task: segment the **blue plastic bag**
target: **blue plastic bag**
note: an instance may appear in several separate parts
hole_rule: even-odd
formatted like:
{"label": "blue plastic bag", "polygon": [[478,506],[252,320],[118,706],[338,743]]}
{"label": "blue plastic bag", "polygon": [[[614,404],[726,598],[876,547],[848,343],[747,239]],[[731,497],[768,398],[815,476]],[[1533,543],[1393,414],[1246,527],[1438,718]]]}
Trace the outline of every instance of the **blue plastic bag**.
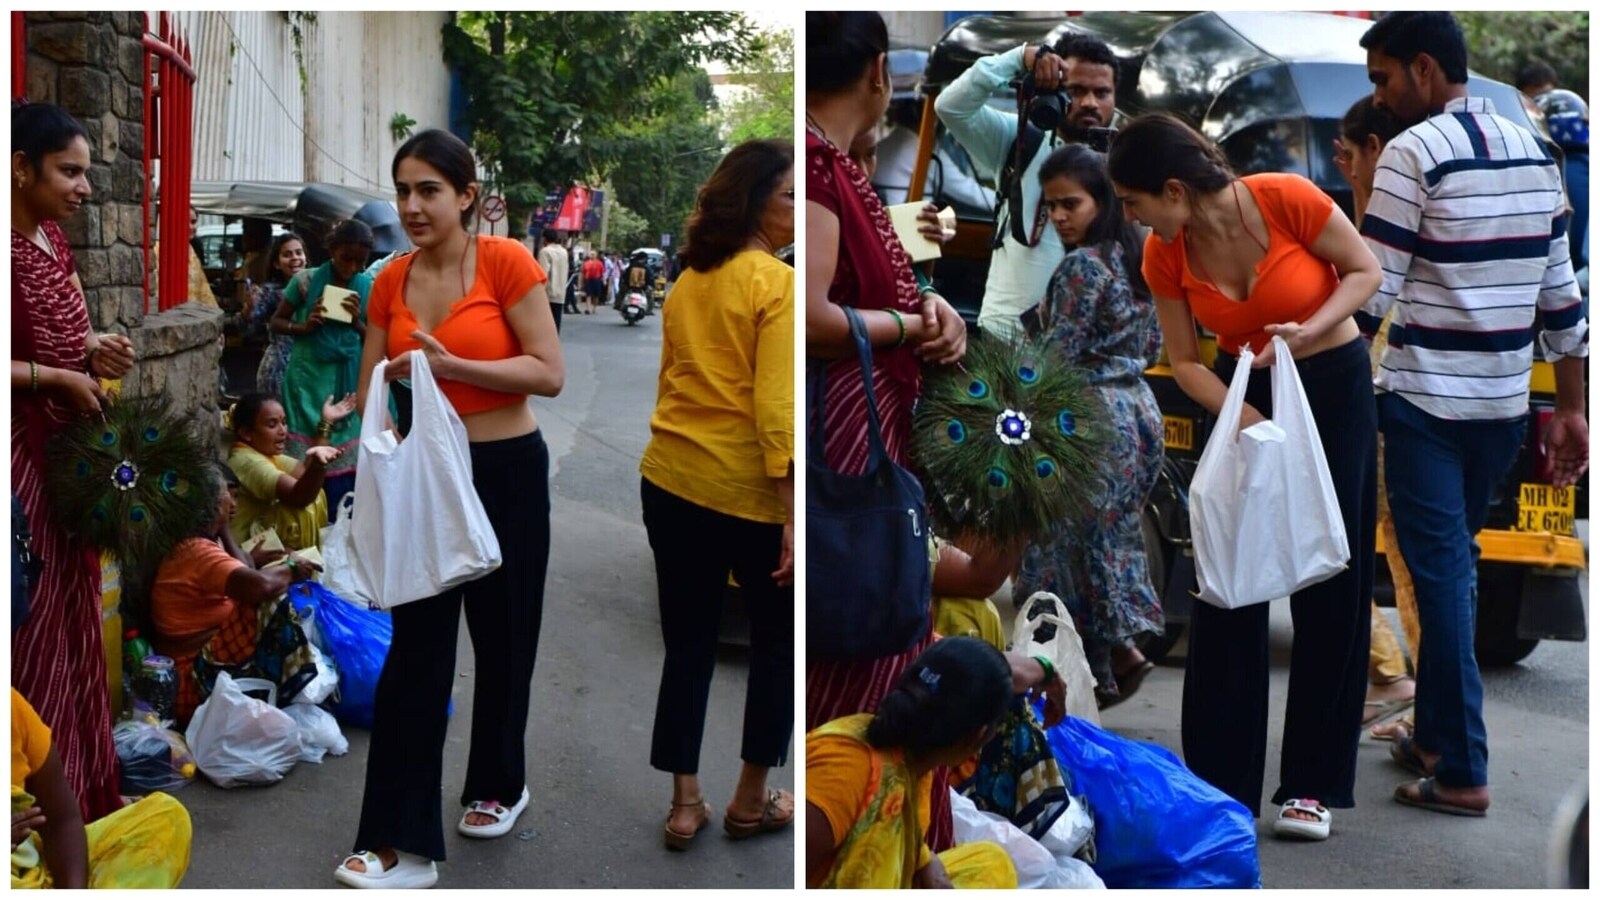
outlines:
{"label": "blue plastic bag", "polygon": [[339,675],[338,699],[330,709],[341,722],[368,728],[372,725],[376,689],[392,638],[392,621],[388,612],[368,610],[346,601],[317,582],[297,582],[290,590],[291,601],[303,619],[307,615],[303,610],[310,606],[310,616],[325,645],[322,649],[331,657]]}
{"label": "blue plastic bag", "polygon": [[1087,796],[1094,820],[1097,857],[1093,868],[1109,888],[1260,888],[1255,819],[1245,807],[1188,770],[1175,755],[1163,747],[1124,738],[1070,716],[1046,733],[1052,750],[1076,792]]}

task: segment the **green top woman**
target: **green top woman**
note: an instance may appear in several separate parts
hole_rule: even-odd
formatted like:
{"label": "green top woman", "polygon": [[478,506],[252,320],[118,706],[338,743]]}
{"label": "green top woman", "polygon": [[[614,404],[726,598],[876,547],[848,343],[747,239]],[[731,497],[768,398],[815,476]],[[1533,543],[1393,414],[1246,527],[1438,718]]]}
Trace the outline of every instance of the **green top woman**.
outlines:
{"label": "green top woman", "polygon": [[322,409],[327,398],[342,398],[356,391],[371,278],[362,271],[373,248],[373,235],[368,225],[353,219],[336,223],[325,240],[330,260],[291,279],[269,326],[274,333],[293,336],[293,345],[282,385],[282,399],[286,417],[289,453],[299,459],[320,439],[341,452],[337,462],[328,470],[324,484],[331,510],[353,486],[361,419],[359,412],[333,423],[322,419]]}

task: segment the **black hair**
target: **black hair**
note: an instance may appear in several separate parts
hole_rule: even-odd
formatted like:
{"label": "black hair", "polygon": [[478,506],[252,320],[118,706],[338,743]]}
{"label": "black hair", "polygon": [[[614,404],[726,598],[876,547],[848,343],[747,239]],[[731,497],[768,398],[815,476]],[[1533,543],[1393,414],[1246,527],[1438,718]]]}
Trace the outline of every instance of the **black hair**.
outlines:
{"label": "black hair", "polygon": [[348,244],[363,246],[370,250],[374,245],[374,238],[370,226],[357,219],[346,219],[333,224],[324,240],[325,248],[331,251],[335,247]]}
{"label": "black hair", "polygon": [[[458,193],[465,193],[468,187],[478,181],[476,163],[470,147],[456,135],[444,130],[435,128],[422,131],[412,136],[397,150],[393,160],[391,178],[398,179],[398,166],[406,158],[416,158],[438,171]],[[464,229],[469,228],[475,211],[475,206],[461,212],[461,223]]]}
{"label": "black hair", "polygon": [[1104,42],[1086,35],[1068,33],[1061,37],[1054,48],[1057,55],[1064,59],[1075,58],[1091,63],[1109,66],[1112,73],[1114,90],[1120,81],[1120,64],[1112,50]]}
{"label": "black hair", "polygon": [[545,244],[558,244],[560,239],[557,232],[552,229],[547,228],[542,231],[542,239]]}
{"label": "black hair", "polygon": [[994,725],[1002,716],[1012,696],[1012,678],[1009,663],[997,649],[980,639],[962,636],[940,639],[913,660],[880,704],[867,731],[868,741],[876,748],[899,748],[910,754],[923,756],[957,747],[977,729]]}
{"label": "black hair", "polygon": [[1143,279],[1141,269],[1143,237],[1122,214],[1122,204],[1116,197],[1103,156],[1081,144],[1066,144],[1046,158],[1039,171],[1039,182],[1043,185],[1058,177],[1065,176],[1078,184],[1094,199],[1099,211],[1085,234],[1084,244],[1099,247],[1109,260],[1111,245],[1121,245],[1129,280],[1137,294],[1148,294],[1148,289]]}
{"label": "black hair", "polygon": [[1541,60],[1534,60],[1521,67],[1516,74],[1515,85],[1519,90],[1546,85],[1557,85],[1558,77],[1552,66]]}
{"label": "black hair", "polygon": [[808,11],[806,15],[807,63],[806,91],[822,94],[834,93],[844,90],[861,78],[871,64],[890,49],[887,25],[880,13],[868,11],[826,12]]}
{"label": "black hair", "polygon": [[1212,193],[1228,186],[1234,178],[1232,170],[1219,148],[1193,128],[1175,116],[1159,113],[1138,116],[1123,129],[1111,146],[1107,159],[1108,172],[1112,181],[1123,187],[1149,194],[1160,194],[1167,179],[1175,179],[1183,183],[1193,195]]}
{"label": "black hair", "polygon": [[83,125],[59,106],[47,103],[31,103],[24,100],[14,100],[12,107],[11,131],[12,153],[22,152],[35,174],[40,174],[40,166],[46,156],[66,150],[74,139],[81,138],[88,143],[88,133]]}
{"label": "black hair", "polygon": [[228,464],[220,460],[213,460],[211,464],[214,469],[217,476],[227,488],[232,488],[240,487],[241,483],[236,474]]}
{"label": "black hair", "polygon": [[1385,145],[1404,129],[1389,109],[1377,107],[1370,93],[1364,95],[1351,106],[1341,120],[1341,136],[1352,141],[1364,144],[1369,136],[1376,136],[1381,145]]}
{"label": "black hair", "polygon": [[759,139],[742,142],[725,156],[698,192],[695,209],[686,222],[683,255],[690,266],[699,272],[709,272],[740,251],[756,232],[767,204],[773,197],[785,173],[793,170],[793,141],[768,139]]}
{"label": "black hair", "polygon": [[1386,14],[1364,33],[1359,42],[1363,49],[1379,52],[1408,66],[1419,54],[1426,53],[1437,62],[1450,84],[1464,84],[1468,78],[1468,55],[1466,42],[1458,21],[1451,12],[1396,11]]}
{"label": "black hair", "polygon": [[244,394],[234,405],[230,415],[231,427],[236,437],[241,435],[244,430],[253,428],[264,404],[268,402],[283,403],[276,396],[258,392]]}
{"label": "black hair", "polygon": [[291,230],[278,235],[271,244],[268,257],[268,280],[273,283],[283,284],[287,283],[285,277],[277,265],[279,256],[284,246],[291,241],[299,241],[305,249],[306,243],[298,234]]}

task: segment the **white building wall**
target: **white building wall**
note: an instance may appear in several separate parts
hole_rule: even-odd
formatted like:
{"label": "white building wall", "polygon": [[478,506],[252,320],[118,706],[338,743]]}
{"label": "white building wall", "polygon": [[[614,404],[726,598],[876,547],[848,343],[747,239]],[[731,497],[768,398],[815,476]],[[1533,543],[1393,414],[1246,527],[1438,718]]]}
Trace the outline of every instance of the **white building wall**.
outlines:
{"label": "white building wall", "polygon": [[303,26],[306,89],[302,91],[290,25],[280,11],[202,11],[170,14],[188,34],[198,75],[194,119],[195,156],[192,177],[198,180],[240,180],[323,181],[383,190],[391,188],[389,168],[396,145],[388,125],[396,111],[418,121],[417,129],[448,124],[450,75],[442,57],[440,30],[447,17],[443,12],[364,13],[323,11]]}

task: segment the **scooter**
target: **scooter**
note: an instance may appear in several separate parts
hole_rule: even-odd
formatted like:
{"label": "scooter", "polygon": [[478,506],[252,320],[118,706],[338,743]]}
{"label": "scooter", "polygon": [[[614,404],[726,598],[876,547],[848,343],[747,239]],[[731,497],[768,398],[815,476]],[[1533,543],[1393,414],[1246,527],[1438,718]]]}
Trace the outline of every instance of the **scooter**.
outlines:
{"label": "scooter", "polygon": [[650,301],[643,292],[634,291],[627,294],[619,306],[620,311],[627,325],[637,324],[649,311]]}

